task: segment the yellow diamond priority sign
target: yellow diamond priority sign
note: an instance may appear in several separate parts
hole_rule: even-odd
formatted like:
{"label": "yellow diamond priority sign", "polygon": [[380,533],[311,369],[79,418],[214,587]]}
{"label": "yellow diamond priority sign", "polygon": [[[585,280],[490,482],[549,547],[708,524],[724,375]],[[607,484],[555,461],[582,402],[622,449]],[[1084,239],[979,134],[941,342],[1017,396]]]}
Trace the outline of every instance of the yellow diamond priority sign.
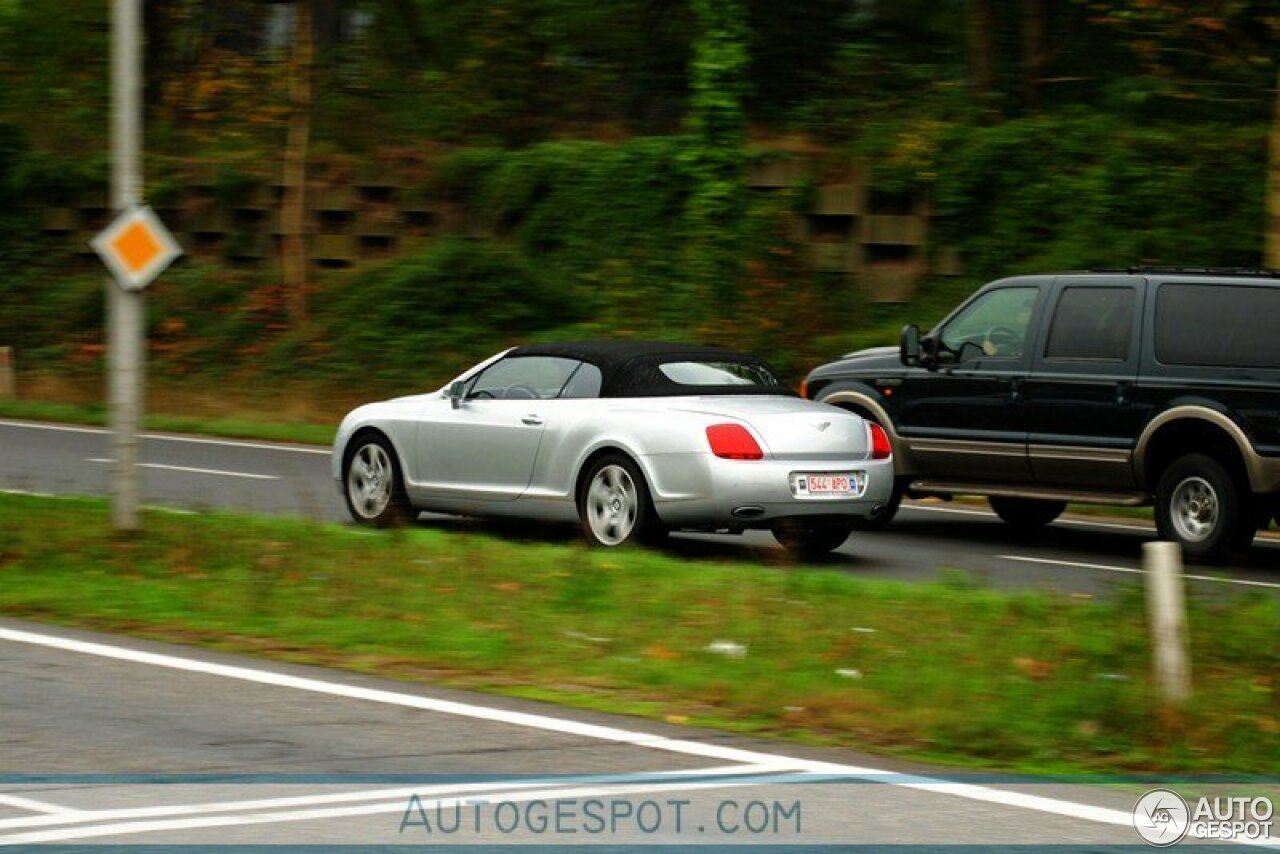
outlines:
{"label": "yellow diamond priority sign", "polygon": [[125,210],[115,221],[91,241],[90,245],[102,259],[120,286],[128,290],[142,290],[183,253],[181,247],[148,206],[138,205]]}

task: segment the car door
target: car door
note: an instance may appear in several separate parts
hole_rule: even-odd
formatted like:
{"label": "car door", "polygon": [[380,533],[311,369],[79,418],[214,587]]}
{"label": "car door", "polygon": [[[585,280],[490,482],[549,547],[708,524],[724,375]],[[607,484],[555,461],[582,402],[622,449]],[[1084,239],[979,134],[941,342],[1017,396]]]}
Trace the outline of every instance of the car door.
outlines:
{"label": "car door", "polygon": [[1081,278],[1059,277],[1052,291],[1042,335],[1025,388],[1028,413],[1028,453],[1034,478],[1039,484],[1110,489],[1134,488],[1132,453],[1137,435],[1145,417],[1137,397],[1144,279],[1132,276],[1096,277]]}
{"label": "car door", "polygon": [[548,416],[548,401],[554,400],[580,363],[576,360],[549,356],[516,356],[504,358],[487,367],[469,382],[457,408],[440,409],[435,417],[425,418],[417,425],[416,459],[422,480],[416,487],[425,495],[471,500],[509,501],[518,498],[529,485]]}
{"label": "car door", "polygon": [[925,479],[970,482],[1027,483],[1032,478],[1026,455],[1026,414],[1021,388],[1030,367],[1030,347],[1035,318],[1048,283],[1021,282],[987,288],[958,310],[933,333],[941,361],[929,369],[913,368],[894,392],[899,434],[907,441],[920,475]]}

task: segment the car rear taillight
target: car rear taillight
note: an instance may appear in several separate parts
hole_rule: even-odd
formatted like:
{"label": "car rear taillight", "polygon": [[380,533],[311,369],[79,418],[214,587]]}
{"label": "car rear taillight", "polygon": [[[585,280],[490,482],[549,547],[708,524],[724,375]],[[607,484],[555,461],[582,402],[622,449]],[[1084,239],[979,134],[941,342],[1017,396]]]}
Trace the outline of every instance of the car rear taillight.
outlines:
{"label": "car rear taillight", "polygon": [[866,421],[870,437],[871,451],[871,459],[876,460],[887,459],[892,456],[892,445],[885,430],[879,424],[872,421]]}
{"label": "car rear taillight", "polygon": [[761,460],[764,455],[759,445],[751,434],[740,424],[717,424],[706,427],[706,436],[713,454],[721,458],[739,460]]}
{"label": "car rear taillight", "polygon": [[806,379],[802,380],[799,387],[799,396],[806,399],[809,398],[808,380]]}

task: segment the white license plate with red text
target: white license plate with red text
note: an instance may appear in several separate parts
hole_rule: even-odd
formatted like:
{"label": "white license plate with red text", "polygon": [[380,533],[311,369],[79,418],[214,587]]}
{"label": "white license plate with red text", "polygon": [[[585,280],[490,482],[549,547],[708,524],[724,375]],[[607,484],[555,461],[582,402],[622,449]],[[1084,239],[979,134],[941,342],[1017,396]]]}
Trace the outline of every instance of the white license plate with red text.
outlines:
{"label": "white license plate with red text", "polygon": [[793,495],[799,498],[847,498],[861,495],[865,487],[865,474],[861,472],[849,472],[847,473],[795,473],[791,475],[791,487]]}

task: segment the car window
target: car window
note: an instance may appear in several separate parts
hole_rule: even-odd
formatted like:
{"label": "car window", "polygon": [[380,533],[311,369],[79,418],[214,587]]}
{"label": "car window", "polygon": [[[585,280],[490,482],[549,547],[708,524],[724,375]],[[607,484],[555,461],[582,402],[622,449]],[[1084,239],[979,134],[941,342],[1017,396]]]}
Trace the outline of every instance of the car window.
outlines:
{"label": "car window", "polygon": [[1009,287],[990,291],[980,296],[949,321],[941,332],[941,342],[950,351],[958,353],[966,343],[975,345],[987,356],[995,358],[1019,358],[1023,355],[1033,310],[1039,291],[1036,287]]}
{"label": "car window", "polygon": [[681,385],[694,386],[737,386],[770,387],[782,385],[765,365],[745,362],[721,361],[673,361],[659,364],[658,369],[666,379]]}
{"label": "car window", "polygon": [[599,397],[603,382],[602,372],[597,366],[587,363],[582,363],[573,374],[560,393],[559,397],[563,399],[582,399]]}
{"label": "car window", "polygon": [[1129,357],[1136,303],[1136,292],[1131,288],[1097,287],[1068,287],[1062,292],[1053,320],[1045,352],[1047,359],[1124,361]]}
{"label": "car window", "polygon": [[548,399],[556,397],[580,363],[576,360],[558,357],[536,356],[508,357],[492,365],[479,374],[468,389],[466,398],[476,400],[492,399],[521,400]]}
{"label": "car window", "polygon": [[1280,368],[1280,337],[1276,330],[1276,318],[1280,316],[1280,288],[1198,284],[1166,284],[1160,288],[1157,300],[1155,331],[1156,358],[1163,364],[1247,368]]}

